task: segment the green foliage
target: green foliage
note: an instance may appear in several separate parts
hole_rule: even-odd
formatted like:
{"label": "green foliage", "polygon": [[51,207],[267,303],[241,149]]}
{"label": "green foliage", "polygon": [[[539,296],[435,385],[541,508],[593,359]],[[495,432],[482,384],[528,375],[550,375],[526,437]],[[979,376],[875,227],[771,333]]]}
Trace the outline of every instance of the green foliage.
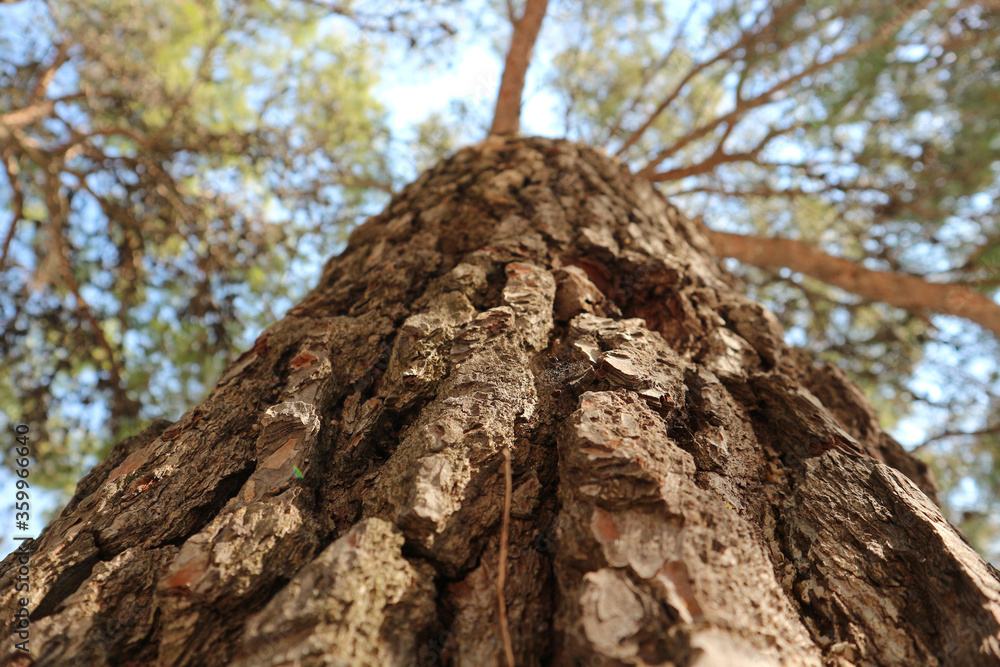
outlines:
{"label": "green foliage", "polygon": [[[67,98],[50,113],[3,140],[11,204],[23,199],[2,278],[4,291],[14,297],[0,308],[4,325],[0,345],[8,362],[0,371],[4,413],[35,424],[38,481],[68,490],[108,446],[151,418],[175,417],[205,394],[246,332],[261,328],[308,288],[300,269],[305,252],[298,245],[325,226],[346,225],[382,196],[357,182],[378,181],[380,161],[369,150],[373,137],[384,131],[384,113],[371,92],[378,79],[369,65],[377,50],[347,39],[342,28],[306,2],[136,3],[108,0],[55,3],[49,16],[30,22],[35,51],[23,39],[0,66],[0,108],[18,111],[52,98]],[[319,252],[332,252],[333,236]]]}

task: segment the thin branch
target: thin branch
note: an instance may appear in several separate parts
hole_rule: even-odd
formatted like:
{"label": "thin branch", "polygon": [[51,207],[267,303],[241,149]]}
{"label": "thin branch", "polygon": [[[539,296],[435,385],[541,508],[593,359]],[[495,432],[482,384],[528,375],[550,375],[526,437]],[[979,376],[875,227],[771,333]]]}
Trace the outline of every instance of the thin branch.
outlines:
{"label": "thin branch", "polygon": [[825,188],[815,192],[806,191],[801,188],[788,188],[777,190],[765,185],[745,190],[729,190],[718,187],[712,187],[707,185],[694,187],[684,190],[670,191],[669,196],[673,197],[700,193],[718,195],[724,197],[740,198],[747,197],[779,197],[792,198],[802,196],[811,196],[823,192],[829,192],[832,188]]}
{"label": "thin branch", "polygon": [[195,75],[185,91],[175,99],[171,107],[168,119],[163,125],[159,133],[166,133],[172,128],[178,114],[182,107],[190,105],[191,96],[198,85],[207,80],[210,74],[211,59],[216,49],[229,29],[229,25],[224,22],[222,27],[213,35],[203,50],[199,64],[195,71]]}
{"label": "thin branch", "polygon": [[726,56],[736,49],[736,44],[713,58],[697,65],[689,71],[681,81],[676,85],[674,89],[647,118],[645,122],[635,131],[629,137],[614,154],[619,157],[635,144],[656,120],[680,94],[686,85],[703,70],[718,62],[724,60]]}
{"label": "thin branch", "polygon": [[507,613],[505,594],[505,587],[507,571],[507,557],[509,537],[509,529],[512,500],[512,472],[511,455],[508,447],[504,446],[502,450],[504,461],[504,476],[505,482],[504,503],[498,559],[497,590],[500,625],[507,665],[511,667],[515,665]]}
{"label": "thin branch", "polygon": [[527,0],[524,12],[515,25],[500,84],[490,135],[518,135],[523,91],[526,73],[531,59],[531,54],[547,9],[548,0]]}
{"label": "thin branch", "polygon": [[959,270],[966,271],[973,271],[981,261],[983,256],[986,252],[1000,244],[1000,234],[995,234],[988,237],[986,241],[975,247],[961,267],[958,267]]}
{"label": "thin branch", "polygon": [[722,146],[732,127],[738,123],[734,122],[727,126],[726,132],[719,141],[713,154],[708,158],[697,164],[654,174],[648,179],[654,182],[660,182],[678,180],[691,176],[713,171],[716,166],[736,162],[751,162],[759,165],[758,156],[773,139],[806,125],[804,122],[795,123],[784,128],[772,128],[756,146],[747,151],[738,153],[722,153]]}
{"label": "thin branch", "polygon": [[[883,192],[878,188],[871,185],[839,184],[830,184],[823,175],[806,170],[806,178],[823,181],[824,186],[816,189],[807,190],[799,186],[776,189],[766,184],[759,185],[751,189],[741,190],[724,189],[709,183],[683,190],[669,192],[670,197],[699,193],[714,194],[726,197],[780,197],[791,198],[803,196],[814,196],[825,193],[836,192],[846,193],[851,191],[870,192]],[[756,162],[759,167],[777,167],[800,166],[788,163]]]}
{"label": "thin branch", "polygon": [[341,185],[345,187],[356,187],[377,189],[390,195],[394,195],[395,191],[390,184],[371,178],[348,175],[340,175],[330,184],[337,185]]}
{"label": "thin branch", "polygon": [[732,111],[705,124],[684,136],[669,147],[661,150],[638,174],[651,179],[655,176],[655,168],[667,159],[692,142],[704,136],[723,123],[731,123],[748,112],[773,101],[774,95],[788,87],[838,62],[853,56],[871,47],[877,40],[868,40],[857,44],[822,62],[815,62],[798,73],[777,83],[761,94],[748,100],[739,100]]}
{"label": "thin branch", "polygon": [[65,235],[65,228],[68,212],[68,205],[57,191],[58,182],[46,188],[46,199],[51,223],[54,228],[51,233],[55,245],[54,254],[65,285],[74,296],[80,313],[90,326],[98,344],[108,356],[112,387],[117,405],[121,405],[125,397],[121,377],[121,373],[116,362],[114,351],[91,307],[81,294],[80,288],[73,273],[68,246]]}
{"label": "thin branch", "polygon": [[687,13],[678,24],[670,45],[661,59],[645,70],[643,79],[638,88],[638,93],[632,98],[627,109],[618,113],[615,120],[610,129],[599,144],[603,145],[612,140],[621,131],[625,116],[635,111],[644,98],[646,89],[655,75],[665,68],[676,53],[679,42],[698,4],[692,2]]}
{"label": "thin branch", "polygon": [[57,104],[61,102],[68,102],[85,97],[84,93],[78,92],[55,99],[44,100],[20,109],[10,111],[0,116],[0,123],[10,128],[18,128],[30,125],[52,114]]}
{"label": "thin branch", "polygon": [[8,147],[4,152],[3,158],[4,166],[12,191],[13,216],[0,253],[0,271],[5,267],[11,243],[16,231],[17,226],[24,215],[24,195],[18,179],[19,167]]}
{"label": "thin branch", "polygon": [[777,21],[782,20],[796,9],[803,4],[803,0],[799,0],[786,6],[774,13],[768,23],[756,31],[752,31],[756,21],[748,28],[742,32],[739,38],[729,47],[707,60],[703,61],[691,69],[650,115],[640,127],[632,133],[615,154],[618,158],[639,141],[642,136],[673,102],[692,79],[707,68],[719,62],[726,60],[741,48],[756,41],[763,35],[771,31]]}
{"label": "thin branch", "polygon": [[926,310],[964,318],[1000,335],[1000,305],[965,285],[930,282],[912,274],[890,273],[866,269],[853,262],[827,254],[805,242],[783,238],[764,238],[707,230],[708,237],[720,256],[735,258],[742,262],[764,268],[785,268],[802,273],[871,301],[881,302],[910,311]]}
{"label": "thin branch", "polygon": [[963,431],[947,430],[935,435],[908,451],[912,454],[922,450],[931,444],[940,440],[961,437],[975,437],[1000,433],[1000,424],[998,424],[974,431]]}
{"label": "thin branch", "polygon": [[64,40],[56,46],[56,55],[52,62],[46,66],[39,72],[38,81],[33,92],[33,98],[37,100],[44,98],[53,79],[58,70],[69,58],[68,52],[70,44]]}
{"label": "thin branch", "polygon": [[52,161],[50,156],[41,145],[40,143],[33,138],[28,136],[19,129],[15,127],[9,128],[0,123],[0,143],[12,142],[18,146],[20,150],[38,165],[47,170]]}

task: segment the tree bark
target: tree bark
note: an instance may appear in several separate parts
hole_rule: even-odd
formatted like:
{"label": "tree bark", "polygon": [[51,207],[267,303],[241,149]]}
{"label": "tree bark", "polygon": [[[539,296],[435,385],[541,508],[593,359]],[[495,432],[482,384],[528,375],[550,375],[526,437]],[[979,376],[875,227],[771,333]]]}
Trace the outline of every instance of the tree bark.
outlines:
{"label": "tree bark", "polygon": [[[383,212],[354,230],[345,253],[329,261],[316,288],[228,368],[209,397],[178,420],[121,443],[81,484],[74,499],[30,547],[30,657],[4,643],[4,665],[494,665],[505,661],[496,585],[499,551],[506,548],[505,610],[517,665],[1000,665],[1000,580],[938,512],[930,472],[881,430],[872,408],[842,372],[786,347],[778,322],[717,265],[703,229],[683,217],[648,184],[597,151],[562,141],[495,137],[461,151],[405,188]],[[11,636],[18,560],[16,553],[2,563],[0,590],[5,636]],[[500,544],[505,502],[504,451],[513,459],[508,543]]]}

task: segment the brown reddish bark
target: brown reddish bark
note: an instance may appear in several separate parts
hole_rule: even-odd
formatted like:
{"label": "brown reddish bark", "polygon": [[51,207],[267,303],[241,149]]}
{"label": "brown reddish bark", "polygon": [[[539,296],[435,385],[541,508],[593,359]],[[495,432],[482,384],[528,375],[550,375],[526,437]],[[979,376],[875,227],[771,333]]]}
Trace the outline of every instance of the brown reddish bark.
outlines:
{"label": "brown reddish bark", "polygon": [[[645,182],[596,151],[559,140],[497,138],[459,152],[400,193],[384,212],[353,231],[347,250],[326,265],[318,287],[225,372],[211,395],[176,421],[120,444],[81,484],[74,500],[31,547],[31,660],[4,644],[2,660],[39,665],[491,665],[503,662],[496,584],[504,499],[504,450],[511,454],[513,475],[505,595],[513,651],[517,665],[853,665],[1000,665],[1000,580],[940,515],[929,472],[880,429],[871,407],[841,372],[785,347],[779,323],[717,266],[702,228],[685,219]],[[0,571],[4,632],[9,634],[16,558],[7,558]]]}
{"label": "brown reddish bark", "polygon": [[915,312],[930,311],[964,318],[1000,335],[1000,305],[973,289],[964,285],[929,282],[915,275],[877,271],[865,268],[848,260],[830,255],[802,241],[784,238],[766,238],[713,231],[707,231],[708,237],[720,256],[735,258],[746,263],[765,268],[785,268],[807,275],[871,301],[881,302]]}

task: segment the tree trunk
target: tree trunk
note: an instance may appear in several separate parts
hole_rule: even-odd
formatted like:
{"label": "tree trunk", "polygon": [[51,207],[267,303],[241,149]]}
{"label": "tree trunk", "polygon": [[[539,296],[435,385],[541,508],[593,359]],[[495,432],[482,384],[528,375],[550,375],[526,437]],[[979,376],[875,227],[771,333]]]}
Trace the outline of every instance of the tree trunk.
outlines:
{"label": "tree trunk", "polygon": [[[506,663],[496,580],[504,573],[506,618],[516,665],[1000,665],[1000,578],[940,515],[930,472],[880,429],[871,406],[841,372],[784,346],[780,324],[716,264],[704,232],[618,163],[591,149],[563,141],[491,138],[427,172],[352,234],[347,250],[326,265],[319,285],[226,371],[211,395],[172,425],[159,424],[119,446],[83,480],[68,508],[30,546],[30,593],[17,593],[18,553],[4,560],[0,585],[6,642],[0,654],[13,665],[490,665]],[[31,658],[15,648],[17,598],[28,596]],[[512,459],[512,494],[506,500],[505,449]],[[500,538],[509,517],[509,545]]]}

